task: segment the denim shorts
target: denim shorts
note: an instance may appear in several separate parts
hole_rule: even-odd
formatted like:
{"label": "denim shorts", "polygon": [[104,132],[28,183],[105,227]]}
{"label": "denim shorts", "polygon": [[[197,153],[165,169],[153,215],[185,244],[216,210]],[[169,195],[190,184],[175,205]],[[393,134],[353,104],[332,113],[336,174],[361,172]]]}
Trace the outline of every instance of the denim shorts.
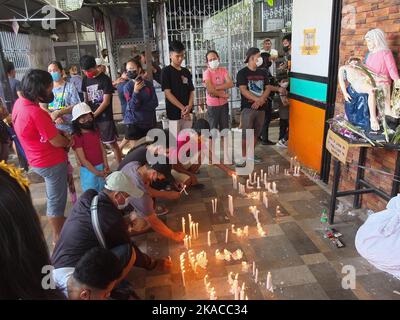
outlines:
{"label": "denim shorts", "polygon": [[66,161],[51,167],[42,168],[32,167],[32,170],[39,175],[44,178],[45,182],[47,201],[47,216],[52,217],[59,217],[64,216],[66,206],[68,190],[67,174],[68,172],[67,165]]}
{"label": "denim shorts", "polygon": [[[85,167],[81,167],[80,170],[80,175],[81,185],[83,192],[84,192],[90,189],[96,190],[98,192],[102,191],[105,185],[105,180],[103,177],[99,177],[97,176]],[[99,171],[103,171],[104,169],[104,165],[102,164],[94,167]]]}

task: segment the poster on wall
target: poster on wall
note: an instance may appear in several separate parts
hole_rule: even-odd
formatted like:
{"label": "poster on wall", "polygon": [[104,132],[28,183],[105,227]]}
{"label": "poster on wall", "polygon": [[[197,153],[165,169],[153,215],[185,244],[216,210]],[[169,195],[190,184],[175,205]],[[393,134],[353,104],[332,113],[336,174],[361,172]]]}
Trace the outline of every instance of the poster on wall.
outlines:
{"label": "poster on wall", "polygon": [[[333,0],[293,0],[292,39],[292,72],[323,77],[328,77],[330,50],[331,26]],[[319,12],[310,18],[310,12],[306,8],[313,8],[313,12]]]}

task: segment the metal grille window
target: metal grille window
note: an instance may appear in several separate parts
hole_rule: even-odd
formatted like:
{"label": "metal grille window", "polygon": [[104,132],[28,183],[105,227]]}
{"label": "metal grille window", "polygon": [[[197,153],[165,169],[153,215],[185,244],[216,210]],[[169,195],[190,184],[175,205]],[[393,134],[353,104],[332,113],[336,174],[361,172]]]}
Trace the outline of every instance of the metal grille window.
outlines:
{"label": "metal grille window", "polygon": [[47,70],[47,66],[50,61],[54,59],[54,50],[52,42],[49,38],[39,36],[24,34],[17,34],[9,32],[0,31],[0,38],[5,59],[13,62],[16,70],[16,78],[20,80],[29,69],[36,68]]}
{"label": "metal grille window", "polygon": [[283,29],[290,26],[286,25],[291,22],[292,16],[293,0],[275,0],[273,6],[269,6],[267,3],[263,2],[262,5],[262,15],[263,13],[262,22],[262,31],[266,32],[270,31],[274,31]]}
{"label": "metal grille window", "polygon": [[[247,49],[253,45],[253,31],[254,27],[253,10],[253,1],[249,0],[208,0],[204,1],[194,0],[169,0],[166,6],[166,15],[169,41],[179,40],[186,46],[186,65],[192,72],[196,89],[195,99],[196,97],[195,105],[202,108],[205,108],[205,89],[202,82],[202,76],[204,71],[207,67],[205,56],[206,52],[211,49],[215,50],[219,53],[221,61],[221,65],[226,67],[234,80],[238,71],[244,67],[244,60]],[[240,106],[240,95],[238,89],[232,88],[230,108]]]}

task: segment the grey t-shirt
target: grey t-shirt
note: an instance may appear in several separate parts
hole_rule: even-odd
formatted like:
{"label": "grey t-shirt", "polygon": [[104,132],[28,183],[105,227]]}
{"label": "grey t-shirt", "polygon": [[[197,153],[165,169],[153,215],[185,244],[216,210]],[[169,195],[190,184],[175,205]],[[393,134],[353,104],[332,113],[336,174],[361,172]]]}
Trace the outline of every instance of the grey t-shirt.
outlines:
{"label": "grey t-shirt", "polygon": [[131,179],[132,183],[138,187],[144,193],[142,197],[138,198],[130,197],[130,203],[133,207],[138,215],[144,218],[148,217],[154,213],[154,203],[153,199],[148,192],[148,191],[142,178],[138,172],[138,170],[142,165],[138,162],[133,161],[125,165],[121,170],[121,171]]}

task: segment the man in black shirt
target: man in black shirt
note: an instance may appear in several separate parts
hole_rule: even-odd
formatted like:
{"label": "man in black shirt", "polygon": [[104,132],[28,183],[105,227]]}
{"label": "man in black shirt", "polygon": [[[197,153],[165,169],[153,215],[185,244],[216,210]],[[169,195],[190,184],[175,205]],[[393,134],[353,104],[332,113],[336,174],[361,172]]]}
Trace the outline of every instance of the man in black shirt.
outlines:
{"label": "man in black shirt", "polygon": [[188,69],[181,66],[185,56],[185,47],[180,41],[173,41],[170,45],[169,50],[170,54],[171,64],[163,69],[161,75],[161,81],[162,89],[165,93],[166,101],[166,106],[167,116],[169,120],[169,125],[170,131],[176,125],[178,134],[180,130],[192,127],[191,113],[193,108],[194,100],[194,86],[192,80],[192,76]]}
{"label": "man in black shirt", "polygon": [[[267,106],[267,100],[271,92],[280,92],[285,93],[283,88],[270,86],[268,76],[265,71],[258,69],[263,63],[259,48],[252,47],[247,51],[245,63],[248,65],[237,73],[237,86],[239,87],[241,94],[241,108],[242,112],[241,117],[243,133],[242,146],[243,150],[242,151],[244,156],[247,156],[246,140],[245,137],[246,129],[254,130],[254,145],[254,149],[261,132],[265,117],[265,109]],[[255,156],[253,160],[247,157],[247,160],[257,163],[261,163],[261,159]]]}
{"label": "man in black shirt", "polygon": [[103,236],[104,246],[115,253],[119,257],[124,268],[124,274],[128,273],[132,265],[150,270],[161,264],[165,267],[169,267],[169,259],[153,260],[148,256],[140,251],[131,241],[129,236],[127,224],[124,219],[122,210],[129,205],[129,200],[130,196],[136,198],[143,196],[143,192],[133,185],[129,178],[121,172],[117,171],[107,177],[105,189],[99,193],[94,190],[89,190],[82,194],[78,201],[74,206],[63,227],[59,240],[56,245],[51,259],[53,266],[57,269],[62,268],[75,267],[83,255],[92,248],[103,246],[100,239],[96,233],[92,219],[91,206],[92,208],[94,196],[98,196],[97,212],[99,228]]}
{"label": "man in black shirt", "polygon": [[114,90],[111,79],[105,74],[98,70],[95,58],[91,56],[86,55],[81,57],[80,64],[82,69],[86,76],[82,82],[82,91],[84,94],[84,100],[91,108],[94,114],[96,124],[99,129],[102,142],[111,146],[113,150],[117,164],[121,163],[122,154],[117,142],[118,133],[117,132],[113,117],[113,112],[112,97]]}

